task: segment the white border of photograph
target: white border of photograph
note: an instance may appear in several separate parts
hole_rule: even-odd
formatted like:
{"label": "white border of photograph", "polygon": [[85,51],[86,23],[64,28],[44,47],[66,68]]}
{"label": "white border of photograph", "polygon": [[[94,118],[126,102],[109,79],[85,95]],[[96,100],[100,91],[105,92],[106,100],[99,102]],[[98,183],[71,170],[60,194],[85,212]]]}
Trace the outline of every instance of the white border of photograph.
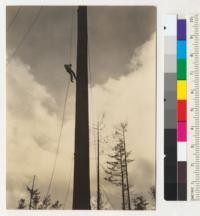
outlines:
{"label": "white border of photograph", "polygon": [[[185,216],[187,215],[198,216],[200,211],[200,202],[179,202],[177,201],[173,202],[165,201],[163,193],[164,179],[163,159],[164,155],[163,130],[164,121],[163,117],[164,105],[163,101],[164,95],[164,75],[163,58],[164,54],[163,45],[163,18],[164,14],[189,14],[200,13],[200,7],[199,0],[153,0],[111,0],[107,1],[103,0],[66,0],[68,1],[60,0],[54,1],[42,0],[25,0],[27,1],[19,0],[2,0],[0,6],[1,17],[0,22],[1,37],[0,44],[0,63],[1,67],[0,80],[1,92],[0,90],[1,100],[0,112],[1,116],[0,127],[1,134],[0,165],[0,215],[5,216],[13,215],[15,216],[22,215],[26,216],[31,215],[53,215],[51,216],[60,215],[100,215],[104,214],[108,215],[150,215],[169,216],[167,215],[176,216]],[[6,34],[5,19],[5,9],[6,5],[22,5],[20,4],[29,5],[107,5],[152,5],[157,6],[157,72],[156,70],[157,78],[157,106],[156,113],[157,111],[156,146],[156,210],[148,211],[116,211],[118,210],[110,211],[94,211],[96,210],[88,211],[62,210],[55,211],[53,210],[34,211],[22,210],[6,210],[6,131],[6,126],[5,122],[6,118],[6,90],[5,61],[6,55],[5,51],[6,47],[5,32]]]}

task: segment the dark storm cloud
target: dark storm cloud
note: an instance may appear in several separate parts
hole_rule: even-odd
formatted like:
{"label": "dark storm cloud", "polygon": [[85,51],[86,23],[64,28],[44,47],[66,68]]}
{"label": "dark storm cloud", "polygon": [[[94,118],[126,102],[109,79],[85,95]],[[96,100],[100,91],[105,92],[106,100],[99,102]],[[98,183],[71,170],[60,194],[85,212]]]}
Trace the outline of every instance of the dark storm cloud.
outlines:
{"label": "dark storm cloud", "polygon": [[[147,6],[139,7],[115,7],[111,6],[99,7],[88,7],[88,27],[89,43],[90,71],[92,75],[93,84],[97,83],[102,84],[111,77],[116,79],[123,75],[126,75],[129,71],[128,65],[131,57],[137,47],[138,47],[148,40],[156,28],[156,8]],[[21,47],[16,54],[16,57],[20,57],[22,61],[31,66],[30,71],[38,82],[46,86],[52,95],[58,100],[63,96],[63,89],[66,84],[68,78],[63,66],[65,63],[69,62],[69,55],[72,27],[72,14],[74,12],[71,57],[73,67],[75,67],[76,37],[76,11],[77,7],[50,6],[48,7],[43,7],[42,12],[39,17],[33,28]],[[27,6],[22,8],[15,21],[12,25],[7,34],[7,48],[13,53],[20,41],[32,22],[39,8],[35,6],[33,7]],[[18,7],[11,6],[7,8],[7,25],[11,22],[16,13]]]}

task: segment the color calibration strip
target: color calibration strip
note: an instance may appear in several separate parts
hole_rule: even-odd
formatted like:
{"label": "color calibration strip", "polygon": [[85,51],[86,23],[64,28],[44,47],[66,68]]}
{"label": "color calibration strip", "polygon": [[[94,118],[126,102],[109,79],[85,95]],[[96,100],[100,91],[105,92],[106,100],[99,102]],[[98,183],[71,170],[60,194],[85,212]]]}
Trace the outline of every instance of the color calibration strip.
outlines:
{"label": "color calibration strip", "polygon": [[187,62],[187,54],[186,49],[187,51],[186,28],[186,19],[179,19],[178,17],[177,22],[177,200],[187,200],[187,110],[187,66],[186,68]]}
{"label": "color calibration strip", "polygon": [[165,82],[165,93],[164,120],[165,124],[164,126],[165,156],[165,184],[164,191],[166,200],[187,200],[187,111],[187,73],[186,68],[187,56],[186,49],[187,45],[186,34],[186,19],[181,19],[176,16],[178,15],[167,15],[165,18],[164,34],[165,32],[164,43],[165,55],[164,64],[165,76],[164,74]]}
{"label": "color calibration strip", "polygon": [[185,16],[184,18],[176,15],[169,15],[165,16],[164,37],[164,76],[165,82],[164,93],[165,97],[164,112],[164,151],[165,156],[164,161],[164,195],[166,200],[177,200],[181,201],[192,200],[200,201],[200,14]]}

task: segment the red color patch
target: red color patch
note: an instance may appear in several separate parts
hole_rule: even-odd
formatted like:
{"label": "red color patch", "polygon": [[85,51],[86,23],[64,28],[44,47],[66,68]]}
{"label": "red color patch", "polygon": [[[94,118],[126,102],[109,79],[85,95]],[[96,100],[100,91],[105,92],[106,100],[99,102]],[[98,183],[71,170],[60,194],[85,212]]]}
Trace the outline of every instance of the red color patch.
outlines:
{"label": "red color patch", "polygon": [[186,103],[187,105],[186,100],[178,100],[177,103],[177,115],[178,121],[187,121],[187,116],[186,105]]}

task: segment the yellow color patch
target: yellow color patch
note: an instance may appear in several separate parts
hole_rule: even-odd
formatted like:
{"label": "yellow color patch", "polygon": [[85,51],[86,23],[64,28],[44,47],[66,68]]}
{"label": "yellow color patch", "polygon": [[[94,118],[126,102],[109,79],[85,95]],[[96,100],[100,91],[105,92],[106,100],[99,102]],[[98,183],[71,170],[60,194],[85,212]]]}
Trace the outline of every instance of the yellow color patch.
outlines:
{"label": "yellow color patch", "polygon": [[187,98],[187,85],[186,80],[177,80],[177,99],[180,100],[186,100]]}

